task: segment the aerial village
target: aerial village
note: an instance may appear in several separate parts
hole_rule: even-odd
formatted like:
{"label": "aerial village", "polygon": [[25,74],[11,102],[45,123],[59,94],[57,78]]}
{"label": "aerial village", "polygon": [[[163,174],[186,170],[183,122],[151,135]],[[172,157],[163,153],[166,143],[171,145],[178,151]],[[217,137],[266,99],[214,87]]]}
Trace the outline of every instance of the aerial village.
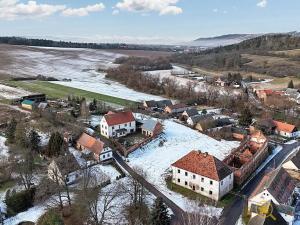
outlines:
{"label": "aerial village", "polygon": [[[7,221],[17,221],[21,224],[31,219],[30,209],[39,209],[42,214],[58,206],[66,217],[77,218],[71,215],[73,201],[83,201],[80,196],[88,186],[101,188],[103,198],[107,199],[107,205],[102,208],[102,219],[109,224],[127,224],[131,216],[117,215],[121,207],[129,207],[135,204],[147,204],[159,197],[167,206],[173,222],[180,222],[181,216],[186,217],[199,213],[206,224],[229,224],[227,220],[235,217],[242,224],[258,225],[263,224],[296,224],[300,219],[300,201],[299,197],[300,171],[300,143],[299,120],[292,123],[266,116],[258,118],[250,108],[246,107],[239,113],[227,107],[215,107],[170,99],[154,100],[145,100],[132,105],[121,107],[97,100],[70,95],[65,98],[49,98],[45,93],[32,93],[9,101],[6,108],[1,103],[0,135],[0,145],[4,150],[1,177],[6,180],[1,185],[1,210],[2,225]],[[220,77],[214,80],[205,80],[210,86],[228,93],[238,91],[247,95],[247,101],[252,102],[260,109],[277,110],[278,102],[288,105],[293,103],[299,109],[300,91],[292,88],[280,91],[261,89],[244,81]],[[192,73],[179,74],[174,72],[172,76],[195,80],[196,75]],[[32,158],[23,158],[25,153],[17,150],[26,148],[35,153]],[[214,93],[208,93],[215,101],[222,97]],[[28,199],[22,204],[15,205],[16,199]],[[34,200],[28,198],[28,193],[34,193]],[[296,110],[286,111],[287,114],[297,114]],[[141,222],[146,218],[140,216]],[[97,207],[103,207],[94,202]],[[96,214],[95,220],[99,219]]]}

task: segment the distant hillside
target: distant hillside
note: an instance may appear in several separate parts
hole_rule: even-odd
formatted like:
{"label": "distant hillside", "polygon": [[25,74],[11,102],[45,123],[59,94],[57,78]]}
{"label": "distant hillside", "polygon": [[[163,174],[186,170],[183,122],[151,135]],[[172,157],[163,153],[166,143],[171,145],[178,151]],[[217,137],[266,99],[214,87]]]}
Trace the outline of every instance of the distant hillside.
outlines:
{"label": "distant hillside", "polygon": [[[296,32],[290,32],[292,33],[280,34],[270,34],[258,36],[241,42],[240,43],[212,48],[207,49],[199,52],[176,54],[172,56],[171,62],[181,64],[212,70],[221,71],[226,71],[230,70],[247,72],[254,72],[260,74],[264,74],[272,76],[281,77],[291,76],[296,77],[300,77],[300,58],[299,54],[300,44],[300,35]],[[217,39],[236,40],[235,38],[243,38],[239,35],[224,35],[226,36],[209,39],[206,40],[217,40]]]}
{"label": "distant hillside", "polygon": [[254,34],[228,34],[226,35],[219,36],[213,37],[203,38],[199,38],[193,41],[185,43],[184,45],[191,46],[196,46],[204,48],[211,48],[215,47],[222,46],[230,45],[239,43],[245,40],[247,40],[258,36],[260,35]]}
{"label": "distant hillside", "polygon": [[212,49],[207,50],[206,52],[215,52],[213,53],[221,52],[244,51],[251,51],[255,50],[266,51],[276,51],[289,50],[293,49],[300,48],[300,37],[299,33],[295,32],[296,33],[278,34],[268,34],[259,36],[246,40],[243,41],[239,43],[226,46],[217,47]]}

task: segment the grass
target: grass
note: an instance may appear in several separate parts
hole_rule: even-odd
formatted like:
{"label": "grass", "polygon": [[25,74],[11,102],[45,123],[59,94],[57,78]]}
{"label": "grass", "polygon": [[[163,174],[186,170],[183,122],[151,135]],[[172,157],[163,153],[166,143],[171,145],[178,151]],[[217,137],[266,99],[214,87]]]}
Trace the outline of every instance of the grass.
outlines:
{"label": "grass", "polygon": [[65,86],[48,82],[46,81],[6,81],[5,83],[9,85],[13,85],[13,86],[22,88],[28,91],[33,92],[43,93],[45,94],[50,98],[56,99],[59,98],[66,98],[71,95],[80,97],[84,97],[88,100],[96,99],[102,101],[119,105],[126,106],[131,106],[135,104],[136,104],[136,102],[128,100],[110,96],[92,92],[79,89]]}
{"label": "grass", "polygon": [[235,195],[229,193],[225,196],[219,201],[217,202],[207,197],[193,191],[189,189],[183,187],[176,184],[172,183],[172,181],[169,177],[169,179],[166,179],[166,181],[168,189],[169,189],[182,195],[192,200],[199,200],[204,203],[207,204],[219,207],[223,207],[227,206],[232,203],[235,197]]}

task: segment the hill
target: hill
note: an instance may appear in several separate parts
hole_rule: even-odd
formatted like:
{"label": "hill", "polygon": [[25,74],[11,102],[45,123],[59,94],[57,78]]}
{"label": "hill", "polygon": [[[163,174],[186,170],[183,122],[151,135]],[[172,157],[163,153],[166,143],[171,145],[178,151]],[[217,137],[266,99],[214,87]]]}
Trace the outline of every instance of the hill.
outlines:
{"label": "hill", "polygon": [[[300,35],[296,32],[283,34],[269,34],[255,37],[235,44],[207,49],[196,53],[184,53],[173,55],[171,61],[175,63],[221,72],[232,71],[250,73],[254,73],[276,77],[286,77],[288,76],[300,78],[300,57],[299,53],[300,45]],[[232,38],[239,37],[239,35],[230,35],[226,37]]]}

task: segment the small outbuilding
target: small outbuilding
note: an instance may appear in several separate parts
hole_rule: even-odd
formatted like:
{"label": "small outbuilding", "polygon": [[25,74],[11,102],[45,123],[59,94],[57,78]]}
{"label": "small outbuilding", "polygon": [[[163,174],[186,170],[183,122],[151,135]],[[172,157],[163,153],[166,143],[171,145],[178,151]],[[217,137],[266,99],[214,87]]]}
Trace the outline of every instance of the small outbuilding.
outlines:
{"label": "small outbuilding", "polygon": [[161,133],[163,129],[163,128],[162,124],[158,121],[151,119],[144,121],[142,127],[141,125],[142,133],[142,134],[146,136],[151,137],[155,136]]}

